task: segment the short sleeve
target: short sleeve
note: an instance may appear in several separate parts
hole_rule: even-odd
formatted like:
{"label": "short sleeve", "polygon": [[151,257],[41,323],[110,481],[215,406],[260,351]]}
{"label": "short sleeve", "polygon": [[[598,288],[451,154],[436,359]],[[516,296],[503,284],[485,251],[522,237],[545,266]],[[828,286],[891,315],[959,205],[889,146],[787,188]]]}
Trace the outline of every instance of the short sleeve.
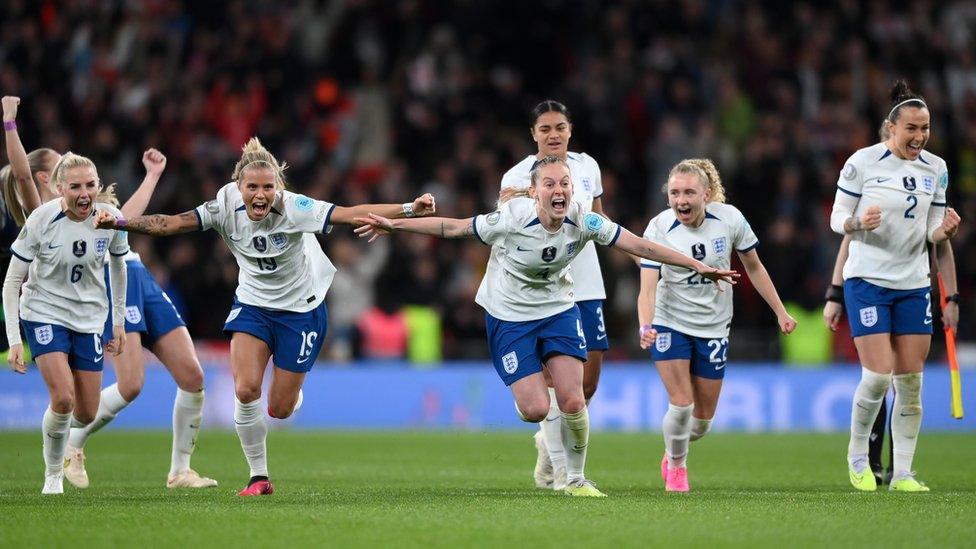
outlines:
{"label": "short sleeve", "polygon": [[[658,244],[664,244],[663,239],[657,224],[657,218],[653,218],[649,223],[643,235],[645,239]],[[640,263],[641,268],[661,269],[662,263],[644,258],[641,258]]]}
{"label": "short sleeve", "polygon": [[594,198],[599,198],[603,195],[602,180],[602,176],[600,168],[595,159],[590,158],[591,163],[593,168],[594,178],[593,184],[594,186],[592,194]]}
{"label": "short sleeve", "polygon": [[199,206],[194,210],[197,215],[200,225],[200,230],[203,231],[215,228],[220,226],[222,217],[227,213],[224,211],[227,207],[225,197],[225,188],[219,189],[216,198],[205,203]]}
{"label": "short sleeve", "polygon": [[38,252],[39,244],[39,232],[37,228],[37,216],[28,217],[28,218],[15,241],[11,245],[10,250],[13,255],[26,262],[32,262]]}
{"label": "short sleeve", "polygon": [[472,219],[473,229],[477,238],[487,245],[493,245],[502,242],[509,231],[507,229],[510,220],[512,216],[511,210],[506,203],[497,211],[476,216]]}
{"label": "short sleeve", "polygon": [[863,186],[863,174],[856,162],[855,155],[851,155],[841,170],[837,183],[839,191],[856,198],[860,198]]}
{"label": "short sleeve", "polygon": [[316,200],[300,194],[288,196],[285,203],[285,212],[288,218],[299,231],[310,233],[326,233],[331,230],[330,221],[335,205],[326,201]]}
{"label": "short sleeve", "polygon": [[739,210],[735,208],[735,224],[732,228],[733,245],[739,253],[745,253],[755,248],[760,244],[751,226]]}
{"label": "short sleeve", "polygon": [[583,228],[584,238],[588,240],[593,240],[600,244],[607,246],[612,246],[616,241],[620,234],[622,229],[618,224],[599,214],[594,212],[587,212],[583,218]]}

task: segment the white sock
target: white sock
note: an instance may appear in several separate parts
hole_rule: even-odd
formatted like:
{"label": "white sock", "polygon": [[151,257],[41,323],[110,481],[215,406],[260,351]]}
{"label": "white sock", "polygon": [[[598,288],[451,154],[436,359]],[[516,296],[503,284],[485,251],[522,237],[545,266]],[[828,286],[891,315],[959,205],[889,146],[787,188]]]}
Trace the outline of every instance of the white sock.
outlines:
{"label": "white sock", "polygon": [[692,417],[691,424],[691,432],[689,441],[695,441],[704,437],[710,430],[712,419],[703,419]]}
{"label": "white sock", "polygon": [[46,466],[46,476],[63,472],[63,462],[72,416],[71,412],[62,414],[53,411],[49,406],[45,411],[42,422],[43,454]]}
{"label": "white sock", "polygon": [[79,428],[72,426],[68,442],[70,446],[78,448],[83,448],[89,436],[102,428],[114,419],[119,412],[129,404],[122,396],[116,383],[102,390],[100,396],[99,404],[96,416],[94,420],[86,426]]}
{"label": "white sock", "polygon": [[588,409],[584,406],[581,410],[575,413],[562,412],[561,431],[562,441],[565,449],[567,473],[567,481],[571,483],[584,478],[584,470],[588,443],[589,427]]}
{"label": "white sock", "polygon": [[893,452],[893,479],[897,479],[911,474],[911,469],[922,418],[921,392],[922,386],[922,373],[894,375],[893,380],[895,395],[891,420],[891,425]]}
{"label": "white sock", "polygon": [[677,406],[669,403],[669,407],[663,419],[662,426],[663,435],[670,469],[685,467],[691,431],[691,419],[694,405],[682,406]]}
{"label": "white sock", "polygon": [[566,453],[562,439],[562,426],[561,415],[553,388],[549,388],[550,402],[550,410],[547,416],[539,425],[544,438],[549,455],[554,469],[565,469],[566,465]]}
{"label": "white sock", "polygon": [[250,468],[250,476],[268,476],[266,447],[267,427],[259,398],[246,404],[235,398],[235,416],[236,430],[239,436],[244,453]]}
{"label": "white sock", "polygon": [[173,438],[170,475],[190,469],[190,459],[194,450],[202,418],[204,403],[204,393],[202,389],[198,392],[188,392],[178,388],[174,402],[172,419],[173,431]]}
{"label": "white sock", "polygon": [[865,470],[868,466],[868,440],[882,401],[885,397],[891,382],[892,374],[879,374],[862,367],[862,377],[853,397],[851,420],[851,435],[848,452],[848,462],[858,472]]}

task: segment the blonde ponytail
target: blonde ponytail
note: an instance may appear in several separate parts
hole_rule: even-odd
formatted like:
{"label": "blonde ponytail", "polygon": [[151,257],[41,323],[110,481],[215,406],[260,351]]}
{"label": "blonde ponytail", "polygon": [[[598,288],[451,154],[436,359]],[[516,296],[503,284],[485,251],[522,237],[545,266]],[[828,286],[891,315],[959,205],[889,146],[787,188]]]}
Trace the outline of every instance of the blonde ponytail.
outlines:
{"label": "blonde ponytail", "polygon": [[[697,175],[710,194],[709,202],[725,203],[726,198],[724,188],[718,171],[713,162],[709,159],[696,158],[694,159],[684,159],[672,168],[668,176],[668,181],[677,174],[693,174]],[[665,183],[664,189],[666,193],[667,186]]]}
{"label": "blonde ponytail", "polygon": [[[0,192],[2,192],[3,200],[18,226],[23,226],[27,216],[22,204],[22,200],[17,186],[17,182],[12,170],[12,166],[8,165],[0,169]],[[41,148],[32,151],[26,155],[34,185],[39,187],[43,184],[38,181],[36,174],[40,171],[47,171],[51,170],[48,165],[52,155],[57,155],[56,151],[48,148]],[[53,185],[53,178],[48,184],[48,190],[53,196],[58,194]]]}
{"label": "blonde ponytail", "polygon": [[253,137],[242,147],[242,154],[240,159],[236,164],[232,176],[232,180],[239,183],[246,170],[253,167],[263,167],[271,169],[275,174],[277,188],[282,189],[286,188],[283,173],[287,167],[287,163],[279,163],[277,159],[263,146],[257,137]]}

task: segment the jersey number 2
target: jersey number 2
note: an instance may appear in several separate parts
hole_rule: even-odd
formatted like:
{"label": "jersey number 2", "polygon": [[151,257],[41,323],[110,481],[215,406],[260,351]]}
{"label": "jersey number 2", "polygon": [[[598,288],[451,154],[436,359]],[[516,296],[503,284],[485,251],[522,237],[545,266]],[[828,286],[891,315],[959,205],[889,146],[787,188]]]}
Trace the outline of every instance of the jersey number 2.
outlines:
{"label": "jersey number 2", "polygon": [[916,208],[918,204],[918,198],[914,195],[908,195],[906,200],[910,205],[904,213],[904,218],[909,219],[915,219],[915,214],[911,212]]}

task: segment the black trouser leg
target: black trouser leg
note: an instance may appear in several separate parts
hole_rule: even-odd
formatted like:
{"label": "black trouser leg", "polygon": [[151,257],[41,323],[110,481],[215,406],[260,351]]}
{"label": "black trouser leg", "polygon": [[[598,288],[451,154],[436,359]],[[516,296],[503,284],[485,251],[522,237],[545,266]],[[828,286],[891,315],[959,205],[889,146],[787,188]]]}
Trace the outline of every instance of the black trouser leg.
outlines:
{"label": "black trouser leg", "polygon": [[882,454],[884,445],[886,426],[888,422],[887,395],[885,395],[870,434],[869,439],[869,450],[868,454],[870,467],[876,478],[879,484],[883,481],[884,475],[884,467],[882,461]]}

